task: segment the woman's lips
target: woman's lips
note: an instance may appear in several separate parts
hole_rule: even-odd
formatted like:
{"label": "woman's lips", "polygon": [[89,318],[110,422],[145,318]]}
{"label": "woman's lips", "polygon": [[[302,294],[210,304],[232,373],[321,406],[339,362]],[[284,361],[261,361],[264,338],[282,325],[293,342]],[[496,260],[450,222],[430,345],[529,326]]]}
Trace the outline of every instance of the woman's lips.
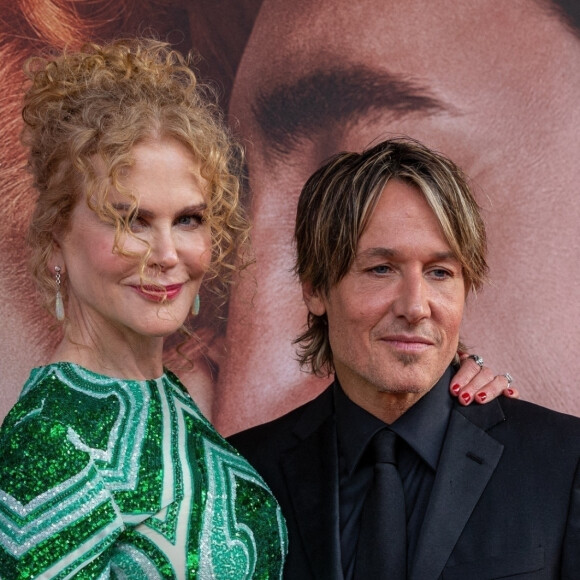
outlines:
{"label": "woman's lips", "polygon": [[132,286],[133,289],[139,294],[149,300],[157,302],[161,302],[167,300],[172,300],[178,296],[184,284],[172,284],[166,286],[158,285],[146,285]]}

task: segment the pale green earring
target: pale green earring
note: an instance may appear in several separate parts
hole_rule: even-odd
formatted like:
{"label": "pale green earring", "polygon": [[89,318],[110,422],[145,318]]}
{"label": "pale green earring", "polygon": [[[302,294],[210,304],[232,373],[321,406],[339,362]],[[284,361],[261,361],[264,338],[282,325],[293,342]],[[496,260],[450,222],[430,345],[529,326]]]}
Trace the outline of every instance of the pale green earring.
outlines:
{"label": "pale green earring", "polygon": [[191,313],[195,316],[199,315],[200,307],[200,298],[199,294],[196,294],[193,303],[191,310]]}
{"label": "pale green earring", "polygon": [[54,266],[55,274],[55,279],[57,286],[57,290],[55,300],[55,314],[58,321],[63,321],[65,317],[64,306],[61,291],[61,270],[60,266]]}

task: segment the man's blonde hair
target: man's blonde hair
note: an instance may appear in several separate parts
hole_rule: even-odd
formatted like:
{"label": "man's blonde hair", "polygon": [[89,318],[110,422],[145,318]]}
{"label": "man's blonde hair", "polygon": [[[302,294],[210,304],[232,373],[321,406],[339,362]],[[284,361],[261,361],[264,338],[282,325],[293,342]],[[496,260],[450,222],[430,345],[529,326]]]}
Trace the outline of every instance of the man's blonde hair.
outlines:
{"label": "man's blonde hair", "polygon": [[[302,190],[298,204],[295,232],[297,255],[295,270],[301,282],[310,284],[313,291],[325,294],[345,276],[355,259],[359,240],[366,227],[386,184],[394,178],[413,186],[421,193],[433,211],[452,251],[461,264],[468,289],[478,290],[485,280],[488,268],[486,260],[486,233],[479,207],[461,170],[449,159],[414,140],[401,137],[385,141],[361,153],[347,152],[337,154],[311,176]],[[328,334],[326,315],[319,316],[309,313],[306,331],[296,339],[300,364],[317,374],[324,375],[333,372],[333,359]]]}

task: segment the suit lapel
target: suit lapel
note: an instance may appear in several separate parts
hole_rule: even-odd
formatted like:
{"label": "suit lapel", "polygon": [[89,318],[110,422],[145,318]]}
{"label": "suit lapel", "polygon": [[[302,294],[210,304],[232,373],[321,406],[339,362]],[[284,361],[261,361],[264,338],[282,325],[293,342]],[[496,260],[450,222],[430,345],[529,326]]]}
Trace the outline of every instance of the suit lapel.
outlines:
{"label": "suit lapel", "polygon": [[[411,565],[410,580],[427,580],[439,578],[448,559],[458,539],[497,465],[504,447],[484,431],[504,418],[500,406],[495,401],[483,407],[465,408],[455,407],[452,412],[427,510],[421,530],[414,561]],[[477,424],[470,418],[474,417]]]}
{"label": "suit lapel", "polygon": [[299,443],[282,458],[282,470],[292,492],[291,497],[295,517],[307,556],[315,578],[342,579],[342,570],[340,551],[338,512],[338,475],[336,430],[333,411],[332,390],[328,389],[308,411],[298,424],[295,431],[300,439]]}

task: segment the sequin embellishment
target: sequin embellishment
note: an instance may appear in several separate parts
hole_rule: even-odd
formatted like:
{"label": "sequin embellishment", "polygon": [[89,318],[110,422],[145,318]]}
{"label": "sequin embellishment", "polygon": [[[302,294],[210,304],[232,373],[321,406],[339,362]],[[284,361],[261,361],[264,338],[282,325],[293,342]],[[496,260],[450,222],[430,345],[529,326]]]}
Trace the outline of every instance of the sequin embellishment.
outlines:
{"label": "sequin embellishment", "polygon": [[260,476],[215,430],[197,408],[177,378],[169,371],[155,381],[129,381],[106,378],[69,363],[59,363],[33,370],[19,400],[0,428],[0,578],[103,578],[118,577],[152,579],[220,579],[281,578],[287,543],[286,527],[278,505]]}

